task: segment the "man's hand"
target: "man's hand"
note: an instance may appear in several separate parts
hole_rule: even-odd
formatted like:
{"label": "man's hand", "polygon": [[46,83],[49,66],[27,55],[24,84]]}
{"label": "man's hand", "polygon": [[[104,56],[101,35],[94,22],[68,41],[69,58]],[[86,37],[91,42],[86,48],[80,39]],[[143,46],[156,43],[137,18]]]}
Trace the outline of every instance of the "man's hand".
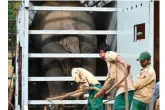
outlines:
{"label": "man's hand", "polygon": [[124,66],[128,72],[128,75],[130,73],[131,65],[127,64],[124,64]]}
{"label": "man's hand", "polygon": [[94,97],[95,100],[97,98],[100,97],[105,94],[106,90],[102,88]]}

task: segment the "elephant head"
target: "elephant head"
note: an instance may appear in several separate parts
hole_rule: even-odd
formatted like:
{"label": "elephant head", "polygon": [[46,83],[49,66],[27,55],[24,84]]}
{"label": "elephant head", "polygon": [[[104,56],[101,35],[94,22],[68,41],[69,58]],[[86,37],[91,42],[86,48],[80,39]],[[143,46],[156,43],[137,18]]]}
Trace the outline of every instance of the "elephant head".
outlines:
{"label": "elephant head", "polygon": [[67,52],[74,53],[79,53],[80,51],[79,46],[80,48],[79,42],[79,38],[75,36],[68,36],[60,40],[60,43]]}

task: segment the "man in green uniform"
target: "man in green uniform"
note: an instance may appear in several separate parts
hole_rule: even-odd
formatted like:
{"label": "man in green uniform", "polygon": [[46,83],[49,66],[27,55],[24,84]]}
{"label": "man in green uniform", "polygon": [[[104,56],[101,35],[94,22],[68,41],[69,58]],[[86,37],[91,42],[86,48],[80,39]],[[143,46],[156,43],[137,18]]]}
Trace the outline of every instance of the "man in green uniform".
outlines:
{"label": "man in green uniform", "polygon": [[[95,98],[97,98],[105,94],[105,93],[110,87],[111,80],[112,82],[114,79],[116,84],[123,78],[126,73],[126,70],[129,71],[130,66],[119,54],[119,53],[111,51],[108,51],[108,48],[102,48],[104,49],[100,49],[100,53],[99,54],[102,60],[106,61],[108,70],[107,77],[104,84],[103,88],[95,95]],[[122,82],[122,83],[118,85],[117,90],[116,97],[115,95],[114,109],[117,110],[125,110],[126,106],[125,101],[125,93],[124,82]],[[133,98],[134,90],[133,81],[131,73],[130,72],[127,78],[128,90],[128,94],[129,108],[130,106]]]}
{"label": "man in green uniform", "polygon": [[137,60],[140,61],[140,64],[142,68],[140,72],[137,76],[137,79],[134,84],[135,90],[134,96],[133,99],[133,110],[146,110],[146,104],[148,104],[153,95],[154,87],[156,79],[156,76],[154,68],[151,65],[151,57],[150,53],[146,52],[142,52]]}
{"label": "man in green uniform", "polygon": [[[71,74],[75,82],[76,81],[79,85],[80,90],[81,88],[90,87],[96,87],[100,89],[102,88],[101,84],[98,81],[94,76],[92,73],[87,70],[83,68],[80,67],[82,67],[78,62],[74,62],[73,61],[72,66]],[[99,91],[95,90],[90,90],[89,93],[88,103],[87,106],[87,110],[104,110],[103,99],[103,97],[101,97],[94,99],[94,97],[97,93]],[[79,94],[80,95],[84,94],[83,93],[83,92]]]}

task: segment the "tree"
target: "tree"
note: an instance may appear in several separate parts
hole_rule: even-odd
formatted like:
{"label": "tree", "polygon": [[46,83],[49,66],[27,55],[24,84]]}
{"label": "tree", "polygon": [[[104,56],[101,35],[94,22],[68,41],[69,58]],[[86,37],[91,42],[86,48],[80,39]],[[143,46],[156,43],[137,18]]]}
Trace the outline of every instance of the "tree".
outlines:
{"label": "tree", "polygon": [[[16,18],[17,14],[20,4],[20,2],[16,1],[18,2],[8,2],[8,21],[9,19],[8,24],[8,33],[16,33]],[[8,46],[11,47],[15,46],[16,44],[16,35],[13,35],[9,34],[8,37]],[[11,37],[13,37],[13,40],[11,40]]]}

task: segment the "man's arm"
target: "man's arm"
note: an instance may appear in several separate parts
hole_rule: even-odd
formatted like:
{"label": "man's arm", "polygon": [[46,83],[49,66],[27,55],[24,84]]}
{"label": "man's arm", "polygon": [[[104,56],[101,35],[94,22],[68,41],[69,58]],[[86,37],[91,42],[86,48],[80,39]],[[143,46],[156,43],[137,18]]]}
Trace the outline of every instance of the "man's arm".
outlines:
{"label": "man's arm", "polygon": [[[126,62],[118,53],[111,51],[110,51],[106,53],[106,57],[108,61],[116,61],[120,63],[126,68],[127,68],[129,74],[130,70],[130,65],[126,63]],[[106,85],[109,86],[111,82],[112,79],[115,79],[116,72],[113,72],[111,71],[112,69],[115,70],[117,69],[114,67],[115,68],[111,67],[111,70],[109,70],[109,67],[108,70],[107,78],[104,84],[106,87]],[[110,66],[108,63],[107,66],[110,67]]]}
{"label": "man's arm", "polygon": [[137,79],[134,84],[135,90],[141,89],[142,88],[146,86],[154,80],[152,77],[152,73],[145,73],[148,75],[145,75],[142,77],[137,78]]}
{"label": "man's arm", "polygon": [[119,55],[116,57],[116,61],[120,62],[127,70],[129,74],[130,73],[130,69],[131,65],[127,64],[125,60]]}
{"label": "man's arm", "polygon": [[126,61],[119,55],[120,54],[112,51],[110,51],[106,53],[106,57],[108,61],[116,61],[122,64],[128,71],[129,74],[130,71],[130,67],[131,67],[128,63],[127,65]]}

